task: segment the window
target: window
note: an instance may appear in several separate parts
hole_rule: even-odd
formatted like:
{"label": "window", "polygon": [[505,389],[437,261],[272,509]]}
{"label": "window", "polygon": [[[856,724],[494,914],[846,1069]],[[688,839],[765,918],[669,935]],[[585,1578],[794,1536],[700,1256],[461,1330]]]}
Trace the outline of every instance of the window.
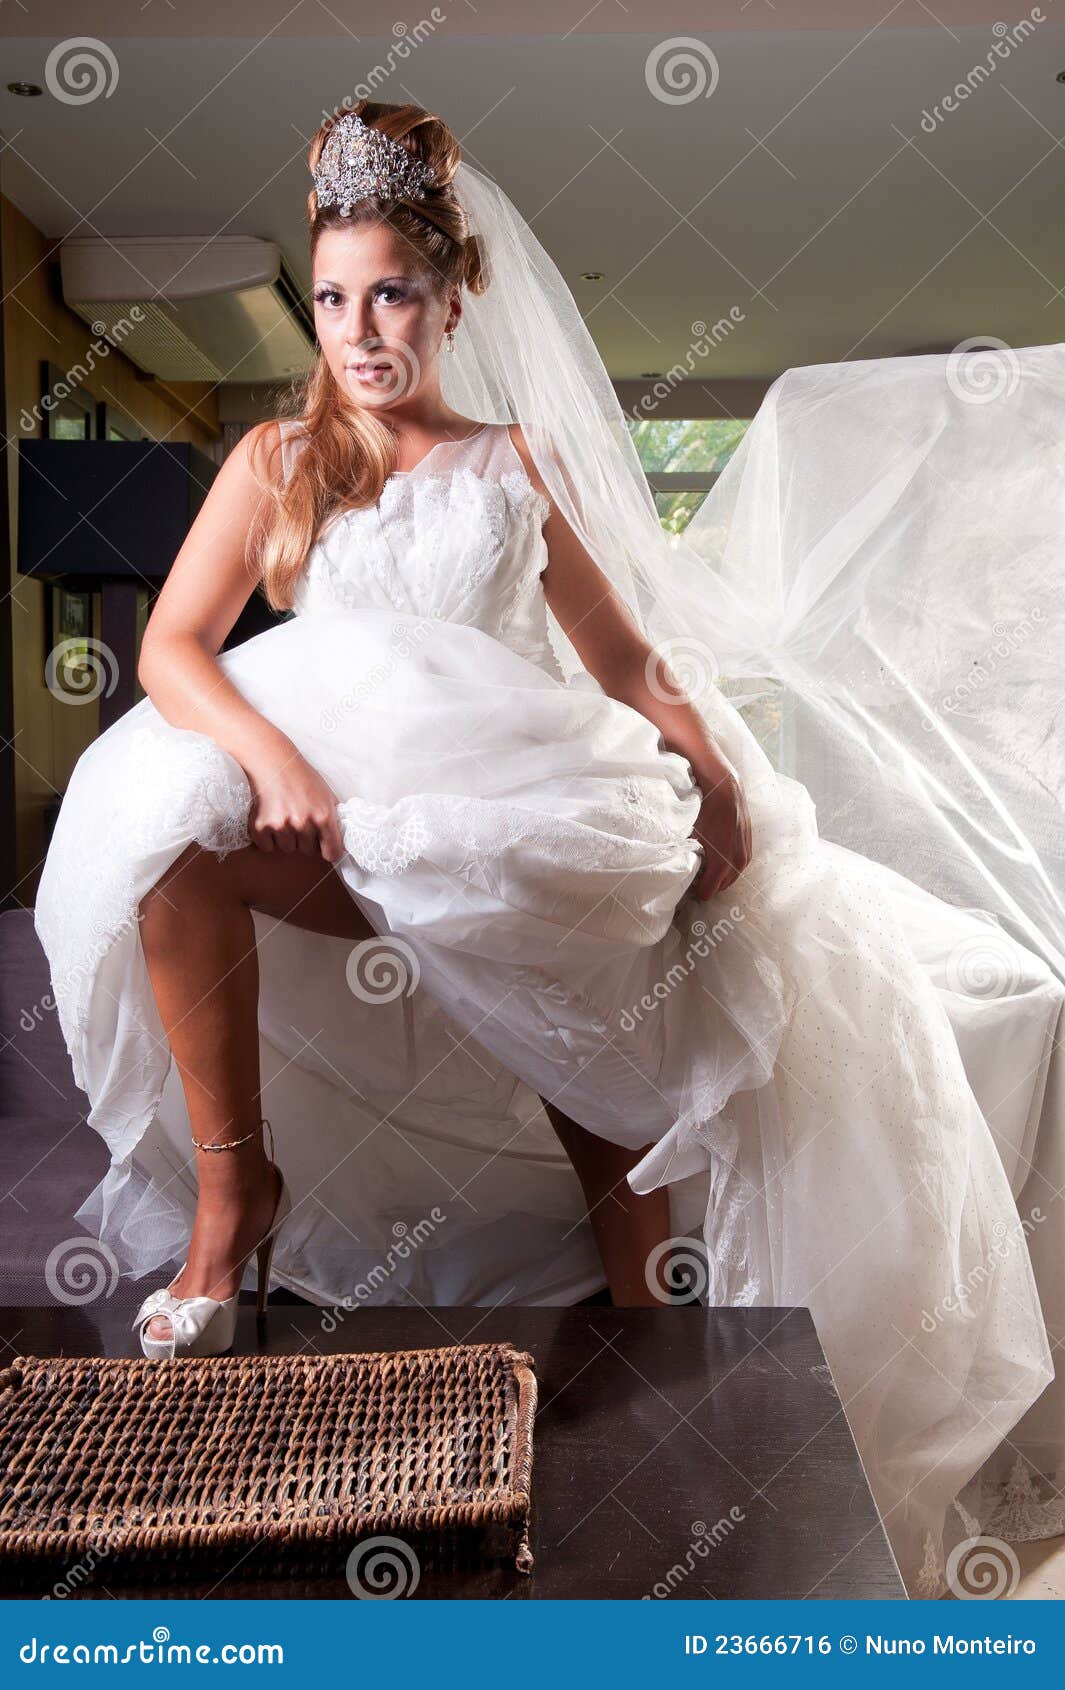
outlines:
{"label": "window", "polygon": [[683,531],[745,434],[751,419],[629,419],[629,426],[664,528],[677,535]]}
{"label": "window", "polygon": [[[636,421],[630,418],[628,424],[654,496],[659,517],[668,534],[681,534],[744,437],[752,419],[652,419]],[[715,682],[737,708],[774,767],[780,768],[783,726],[781,688],[776,678],[744,676],[734,679],[722,674]]]}

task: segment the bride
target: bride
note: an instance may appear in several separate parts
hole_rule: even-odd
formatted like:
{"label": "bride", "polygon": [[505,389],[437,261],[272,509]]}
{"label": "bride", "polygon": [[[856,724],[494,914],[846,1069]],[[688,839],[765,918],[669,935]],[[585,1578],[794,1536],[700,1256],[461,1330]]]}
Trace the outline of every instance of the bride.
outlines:
{"label": "bride", "polygon": [[[107,1177],[78,1212],[127,1270],[140,1276],[187,1249],[179,1274],[144,1300],[134,1323],[146,1355],[214,1354],[232,1343],[237,1296],[253,1253],[263,1308],[277,1242],[277,1277],[341,1317],[363,1300],[567,1302],[595,1284],[586,1219],[615,1302],[660,1302],[660,1264],[702,1228],[710,1303],[808,1304],[910,1592],[941,1590],[946,1509],[1053,1377],[1028,1251],[1008,1251],[959,1306],[949,1293],[985,1259],[994,1229],[1019,1226],[1015,1202],[938,997],[910,949],[875,862],[820,839],[809,792],[777,771],[712,674],[719,580],[663,534],[610,384],[563,280],[505,195],[464,161],[451,130],[421,108],[364,102],[325,121],[311,145],[310,241],[319,357],[294,415],[252,429],[226,459],[175,562],[144,639],[139,671],[147,696],[86,751],[74,771],[49,850],[35,913],[74,1070],[113,1156]],[[257,584],[286,620],[225,654],[222,643]]]}

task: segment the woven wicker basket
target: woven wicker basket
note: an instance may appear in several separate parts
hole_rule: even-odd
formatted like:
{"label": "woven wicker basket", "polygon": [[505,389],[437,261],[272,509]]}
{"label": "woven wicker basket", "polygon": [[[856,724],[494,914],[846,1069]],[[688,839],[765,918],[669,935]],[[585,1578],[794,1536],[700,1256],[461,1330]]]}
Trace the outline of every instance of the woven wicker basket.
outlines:
{"label": "woven wicker basket", "polygon": [[121,1570],[148,1580],[197,1576],[246,1561],[241,1570],[254,1576],[341,1572],[355,1544],[369,1535],[402,1534],[411,1542],[476,1531],[481,1556],[499,1528],[519,1571],[530,1572],[530,1491],[537,1384],[531,1355],[502,1342],[389,1352],[327,1356],[178,1358],[17,1358],[0,1372],[0,1576],[7,1586],[73,1571],[77,1582],[93,1582],[98,1563],[113,1580]]}

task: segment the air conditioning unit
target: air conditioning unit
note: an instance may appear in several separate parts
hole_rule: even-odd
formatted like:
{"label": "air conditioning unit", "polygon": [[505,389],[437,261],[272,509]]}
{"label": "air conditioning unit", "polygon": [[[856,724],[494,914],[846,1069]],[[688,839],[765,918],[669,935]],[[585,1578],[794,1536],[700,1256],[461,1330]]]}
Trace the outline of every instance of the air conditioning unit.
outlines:
{"label": "air conditioning unit", "polygon": [[107,339],[147,373],[172,381],[242,382],[283,380],[308,369],[316,352],[313,315],[275,243],[250,236],[128,237],[130,238],[70,237],[59,244],[63,298],[101,340]]}

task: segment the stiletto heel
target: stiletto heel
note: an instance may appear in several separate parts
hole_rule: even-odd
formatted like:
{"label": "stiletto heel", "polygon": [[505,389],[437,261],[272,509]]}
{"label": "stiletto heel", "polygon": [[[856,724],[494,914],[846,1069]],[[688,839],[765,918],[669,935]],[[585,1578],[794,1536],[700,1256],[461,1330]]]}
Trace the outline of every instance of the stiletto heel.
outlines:
{"label": "stiletto heel", "polygon": [[282,1174],[277,1208],[270,1232],[257,1247],[257,1319],[264,1319],[268,1304],[270,1274],[274,1245],[281,1226],[291,1211],[291,1198]]}
{"label": "stiletto heel", "polygon": [[273,1237],[257,1248],[257,1263],[256,1310],[258,1319],[265,1319],[268,1303],[270,1268],[273,1246]]}
{"label": "stiletto heel", "polygon": [[[154,1359],[173,1359],[176,1353],[193,1356],[222,1354],[232,1346],[235,1335],[240,1286],[228,1299],[215,1299],[205,1296],[177,1297],[169,1286],[153,1291],[142,1303],[133,1320],[133,1329],[139,1329],[141,1348],[144,1355]],[[262,1120],[270,1136],[270,1167],[280,1175],[280,1187],[273,1217],[267,1232],[255,1248],[257,1263],[256,1310],[258,1322],[265,1318],[274,1244],[282,1226],[292,1211],[291,1197],[283,1174],[274,1160],[273,1134],[268,1120]],[[147,1324],[156,1315],[165,1316],[170,1324],[170,1335],[163,1340],[148,1335]],[[199,1149],[224,1149],[231,1145],[203,1145],[193,1140]],[[241,1278],[249,1258],[245,1257],[241,1270]]]}

